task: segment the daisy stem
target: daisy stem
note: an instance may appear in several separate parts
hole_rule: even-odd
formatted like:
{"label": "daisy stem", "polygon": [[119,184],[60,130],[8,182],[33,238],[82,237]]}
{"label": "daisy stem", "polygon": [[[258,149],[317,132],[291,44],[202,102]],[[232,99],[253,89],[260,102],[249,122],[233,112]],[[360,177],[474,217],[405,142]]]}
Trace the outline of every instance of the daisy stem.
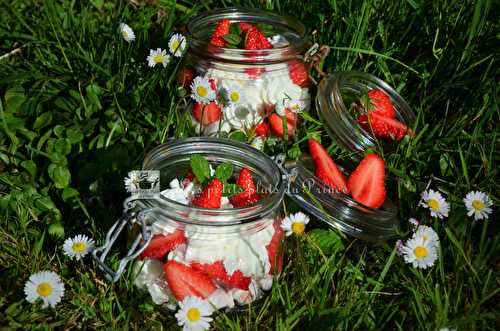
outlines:
{"label": "daisy stem", "polygon": [[314,283],[309,274],[309,270],[303,254],[302,245],[300,237],[296,235],[294,235],[296,241],[297,253],[302,264],[302,268],[303,274],[305,274],[308,283],[310,287],[313,291],[319,303],[321,301],[320,297],[314,285]]}
{"label": "daisy stem", "polygon": [[485,219],[481,236],[480,247],[480,256],[482,256],[484,255],[485,243],[487,230],[488,218],[485,218]]}
{"label": "daisy stem", "polygon": [[221,135],[221,124],[222,120],[223,112],[220,113],[219,121],[218,136],[220,139]]}
{"label": "daisy stem", "polygon": [[202,134],[203,125],[204,119],[204,115],[205,109],[207,105],[206,104],[203,106],[200,122],[200,137]]}

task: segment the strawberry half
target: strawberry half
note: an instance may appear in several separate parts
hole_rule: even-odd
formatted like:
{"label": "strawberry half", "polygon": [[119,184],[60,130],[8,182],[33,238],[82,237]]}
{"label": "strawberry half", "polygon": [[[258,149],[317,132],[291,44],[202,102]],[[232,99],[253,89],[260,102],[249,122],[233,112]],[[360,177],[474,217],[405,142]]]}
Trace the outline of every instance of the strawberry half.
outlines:
{"label": "strawberry half", "polygon": [[204,103],[196,102],[193,111],[193,115],[198,122],[201,122],[203,114],[203,121],[202,125],[206,125],[218,122],[221,114],[221,109],[219,105],[214,101],[212,101],[206,106],[204,111],[203,109],[205,105]]}
{"label": "strawberry half", "polygon": [[225,41],[223,37],[224,35],[229,34],[230,26],[230,21],[227,19],[222,19],[218,24],[215,29],[214,33],[212,35],[210,42],[210,44],[218,46],[225,47]]}
{"label": "strawberry half", "polygon": [[280,245],[284,245],[285,237],[285,231],[280,227],[281,220],[273,222],[273,226],[275,231],[272,238],[270,243],[266,246],[267,254],[268,252],[268,257],[271,267],[269,274],[275,275],[280,275],[282,270],[283,262],[283,250],[284,249],[280,250]]}
{"label": "strawberry half", "polygon": [[257,125],[253,126],[249,131],[255,135],[255,136],[259,136],[265,139],[268,136],[269,132],[268,118],[265,118],[262,122]]}
{"label": "strawberry half", "polygon": [[241,186],[245,188],[245,192],[232,196],[231,203],[234,207],[240,207],[249,205],[257,202],[260,200],[257,193],[253,180],[251,173],[247,168],[243,168],[240,172],[238,178],[237,185]]}
{"label": "strawberry half", "polygon": [[206,274],[216,282],[216,284],[221,284],[227,286],[233,286],[243,290],[248,291],[251,281],[251,277],[244,277],[241,271],[239,270],[234,271],[232,275],[228,275],[224,265],[224,261],[218,261],[214,263],[207,263],[203,264],[199,263],[191,263],[191,267]]}
{"label": "strawberry half", "polygon": [[353,199],[358,202],[375,209],[378,209],[383,203],[386,197],[385,182],[385,164],[382,158],[375,154],[368,154],[358,166],[349,178],[348,185],[347,185]]}
{"label": "strawberry half", "polygon": [[[146,258],[149,259],[153,259],[160,258],[166,254],[170,250],[187,241],[184,231],[179,229],[175,229],[173,233],[170,233],[166,235],[160,234],[154,235],[150,243],[146,248],[140,255],[140,259],[142,260]],[[140,245],[142,246],[147,242],[142,239]]]}
{"label": "strawberry half", "polygon": [[307,74],[306,64],[300,61],[293,61],[288,63],[289,67],[290,65],[289,72],[289,76],[291,80],[292,78],[293,83],[303,88],[309,88],[309,78]]}
{"label": "strawberry half", "polygon": [[190,86],[194,78],[194,74],[192,70],[188,69],[180,69],[177,76],[178,80],[178,85],[183,87],[185,89],[186,93],[191,93],[191,88]]}
{"label": "strawberry half", "polygon": [[[268,108],[267,113],[272,113],[270,116],[269,117],[269,123],[273,131],[280,137],[284,138],[284,129],[282,117],[275,113],[273,113],[274,109],[274,105],[272,105]],[[287,107],[285,110],[286,121],[288,134],[288,138],[291,139],[293,134],[295,133],[295,126],[294,121],[296,122],[297,128],[304,122],[303,118],[294,114]]]}
{"label": "strawberry half", "polygon": [[[381,137],[391,140],[399,141],[407,134],[416,138],[417,134],[412,132],[407,126],[396,119],[382,116],[374,112],[369,114],[371,123],[374,130],[375,135]],[[358,118],[358,122],[360,120],[360,116],[365,116],[362,118],[363,124],[360,121],[360,126],[361,125],[366,131],[371,133],[369,126],[366,128],[362,126],[369,122],[366,115],[359,115]]]}
{"label": "strawberry half", "polygon": [[260,37],[259,32],[256,28],[251,28],[248,32],[248,36],[246,37],[245,48],[246,49],[262,49],[262,42]]}
{"label": "strawberry half", "polygon": [[223,191],[223,185],[221,181],[215,178],[210,184],[203,189],[203,191],[195,196],[190,203],[190,205],[198,207],[209,208],[220,208],[221,204],[221,200]]}
{"label": "strawberry half", "polygon": [[177,300],[181,301],[186,297],[190,295],[194,295],[203,299],[207,298],[218,289],[217,288],[206,274],[198,271],[191,267],[173,260],[169,260],[164,266],[164,270],[168,284]]}
{"label": "strawberry half", "polygon": [[344,194],[348,194],[349,191],[346,179],[344,175],[338,167],[318,141],[313,138],[310,138],[310,149],[313,160],[314,167],[315,171],[315,176],[323,182],[335,190]]}
{"label": "strawberry half", "polygon": [[[368,95],[370,107],[370,112],[375,112],[380,115],[386,117],[393,118],[395,115],[395,111],[393,106],[388,96],[382,91],[378,89],[373,89],[375,90],[370,90]],[[366,98],[362,96],[360,101],[364,102]]]}
{"label": "strawberry half", "polygon": [[190,167],[186,176],[184,187],[185,189],[196,177],[196,176],[193,171],[192,167]]}
{"label": "strawberry half", "polygon": [[388,138],[389,126],[374,117],[372,111],[369,116],[361,114],[358,115],[358,122],[363,129],[369,133],[372,133],[372,129],[375,136],[376,137]]}

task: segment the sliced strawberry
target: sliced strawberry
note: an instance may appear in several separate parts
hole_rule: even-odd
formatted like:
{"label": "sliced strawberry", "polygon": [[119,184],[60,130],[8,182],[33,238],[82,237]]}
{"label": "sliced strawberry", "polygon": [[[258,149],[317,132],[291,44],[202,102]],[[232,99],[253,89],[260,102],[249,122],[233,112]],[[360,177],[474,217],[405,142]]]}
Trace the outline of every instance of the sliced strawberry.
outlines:
{"label": "sliced strawberry", "polygon": [[196,177],[193,171],[192,167],[190,167],[187,174],[184,186],[185,189]]}
{"label": "sliced strawberry", "polygon": [[240,207],[252,204],[257,202],[260,200],[257,193],[253,180],[251,173],[247,168],[244,168],[240,171],[237,182],[237,185],[241,186],[245,188],[245,192],[232,196],[231,203],[234,207]]}
{"label": "sliced strawberry", "polygon": [[369,133],[372,133],[372,129],[375,136],[376,137],[388,138],[389,127],[388,125],[375,118],[373,111],[369,116],[360,114],[358,116],[358,122],[363,129]]}
{"label": "sliced strawberry", "polygon": [[209,277],[204,273],[200,272],[195,269],[174,260],[169,260],[164,266],[164,270],[168,284],[177,300],[181,301],[186,297],[190,295],[194,295],[203,299],[207,298],[218,289],[217,288]]}
{"label": "sliced strawberry", "polygon": [[[170,250],[187,241],[184,231],[177,229],[172,233],[166,235],[160,234],[154,235],[150,243],[146,248],[140,255],[140,259],[143,260],[144,258],[153,259],[160,258],[166,254]],[[140,244],[141,246],[145,244],[145,240],[141,240]]]}
{"label": "sliced strawberry", "polygon": [[385,164],[382,158],[381,158],[375,154],[368,154],[358,166],[349,178],[348,184],[348,188],[351,194],[351,197],[356,201],[372,208],[377,209],[383,204],[386,195],[385,184]]}
{"label": "sliced strawberry", "polygon": [[251,28],[248,32],[248,36],[246,37],[245,48],[246,49],[262,49],[262,44],[259,32],[256,28]]}
{"label": "sliced strawberry", "polygon": [[260,79],[261,74],[265,72],[266,71],[265,68],[261,67],[245,67],[244,70],[248,75],[249,79],[256,79],[254,80]]}
{"label": "sliced strawberry", "polygon": [[293,61],[288,63],[289,67],[290,65],[289,72],[289,76],[291,80],[292,78],[293,83],[303,88],[309,88],[309,84],[310,85],[306,67],[305,63],[301,61]]}
{"label": "sliced strawberry", "polygon": [[[386,117],[393,118],[395,115],[395,111],[393,106],[388,96],[382,91],[378,89],[373,89],[375,90],[370,90],[368,95],[370,106],[370,112],[375,112],[380,115]],[[364,102],[366,98],[365,96],[361,96],[361,101]]]}
{"label": "sliced strawberry", "polygon": [[198,122],[201,122],[203,114],[203,121],[202,125],[207,125],[219,121],[221,113],[221,108],[215,101],[211,101],[206,107],[203,111],[204,103],[196,102],[193,110],[193,114],[195,118]]}
{"label": "sliced strawberry", "polygon": [[266,247],[267,252],[269,261],[271,266],[270,274],[275,275],[273,274],[280,275],[283,264],[283,254],[284,250],[279,248],[284,245],[285,237],[285,233],[280,225],[281,221],[282,220],[278,220],[273,223],[273,225],[275,232],[272,237],[270,243]]}
{"label": "sliced strawberry", "polygon": [[251,282],[251,278],[243,276],[242,272],[239,270],[234,271],[232,275],[228,275],[224,265],[224,261],[218,261],[214,263],[207,263],[203,264],[199,263],[191,263],[191,266],[195,269],[203,272],[206,274],[216,282],[216,284],[222,284],[228,286],[233,286],[243,290],[248,291]]}
{"label": "sliced strawberry", "polygon": [[238,23],[240,24],[239,25],[242,30],[242,34],[244,38],[245,37],[249,29],[255,28],[252,25],[242,21]]}
{"label": "sliced strawberry", "polygon": [[259,31],[259,36],[261,41],[262,49],[267,49],[274,48],[274,47],[263,34]]}
{"label": "sliced strawberry", "polygon": [[[407,126],[396,119],[382,116],[374,112],[369,114],[371,123],[373,128],[374,122],[377,127],[384,125],[387,127],[385,135],[381,135],[381,137],[392,140],[400,141],[402,137],[403,137],[407,134],[416,138],[417,134],[412,132]],[[374,133],[377,134],[377,133],[374,129]],[[384,130],[378,129],[376,129],[382,131]],[[369,129],[367,132],[371,132]],[[358,118],[359,121],[359,115]]]}
{"label": "sliced strawberry", "polygon": [[186,93],[191,93],[191,88],[190,86],[194,78],[194,73],[192,70],[188,69],[180,69],[178,73],[178,85],[183,87],[186,91]]}
{"label": "sliced strawberry", "polygon": [[259,137],[265,138],[268,136],[269,132],[268,118],[265,118],[262,122],[257,125],[256,125],[249,130],[251,132],[257,136],[261,136]]}
{"label": "sliced strawberry", "polygon": [[203,191],[195,196],[190,203],[190,205],[199,207],[208,208],[220,208],[221,204],[221,200],[223,191],[223,185],[221,181],[215,178],[210,184],[203,189]]}
{"label": "sliced strawberry", "polygon": [[213,33],[211,38],[210,43],[211,44],[218,46],[225,47],[225,41],[223,37],[225,35],[229,33],[230,25],[230,21],[227,19],[222,19],[218,24],[215,29],[214,33]]}
{"label": "sliced strawberry", "polygon": [[313,160],[314,167],[315,171],[315,176],[329,186],[339,192],[346,194],[349,192],[346,179],[344,175],[338,167],[318,141],[313,138],[310,138],[310,149]]}
{"label": "sliced strawberry", "polygon": [[[269,117],[269,123],[273,131],[280,137],[284,138],[284,130],[283,121],[282,117],[275,113],[272,113],[274,109],[274,105],[271,105],[266,112],[271,114]],[[297,129],[304,121],[302,117],[298,116],[293,113],[287,108],[285,110],[286,121],[288,134],[288,138],[291,139],[293,134],[295,133],[295,121],[296,123]]]}

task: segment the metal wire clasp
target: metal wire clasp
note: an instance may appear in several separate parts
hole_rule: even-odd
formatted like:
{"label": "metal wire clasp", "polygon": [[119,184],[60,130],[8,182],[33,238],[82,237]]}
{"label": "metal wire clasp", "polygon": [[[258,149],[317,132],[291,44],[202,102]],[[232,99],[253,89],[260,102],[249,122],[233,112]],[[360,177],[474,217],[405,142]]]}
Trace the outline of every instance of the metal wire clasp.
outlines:
{"label": "metal wire clasp", "polygon": [[272,157],[274,161],[277,165],[280,170],[283,174],[282,177],[286,182],[287,187],[285,192],[289,195],[291,183],[294,182],[298,174],[298,168],[294,168],[289,172],[286,171],[282,166],[286,159],[285,154],[281,153],[280,153]]}
{"label": "metal wire clasp", "polygon": [[310,80],[316,85],[319,83],[312,77],[311,72],[313,67],[320,73],[323,78],[326,74],[319,68],[319,64],[329,55],[330,49],[328,45],[322,45],[321,47],[316,43],[304,54],[303,59],[304,62],[308,61],[309,63],[307,74]]}
{"label": "metal wire clasp", "polygon": [[[100,270],[108,281],[112,283],[116,283],[124,270],[128,262],[138,257],[146,248],[150,244],[151,240],[154,235],[154,231],[153,227],[146,224],[147,221],[146,212],[145,206],[137,200],[137,197],[129,197],[124,202],[124,213],[111,228],[106,235],[104,245],[95,248],[92,252],[92,257],[97,261]],[[132,230],[135,222],[140,223],[142,230],[138,233],[136,238],[132,244],[126,256],[120,260],[118,267],[116,271],[111,270],[104,262],[106,256],[117,238],[128,223]],[[140,212],[129,211],[137,205],[142,208]],[[136,249],[142,239],[146,240],[144,245],[142,245],[136,252]],[[103,251],[99,258],[96,253],[101,251]]]}

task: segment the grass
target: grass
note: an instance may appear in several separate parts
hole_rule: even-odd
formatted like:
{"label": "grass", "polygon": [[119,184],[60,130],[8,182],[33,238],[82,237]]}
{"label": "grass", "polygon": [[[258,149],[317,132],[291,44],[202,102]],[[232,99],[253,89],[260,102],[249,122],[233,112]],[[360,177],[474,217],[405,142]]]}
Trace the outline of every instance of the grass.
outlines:
{"label": "grass", "polygon": [[[420,134],[415,141],[402,143],[394,155],[386,156],[388,193],[397,205],[404,229],[410,216],[434,228],[440,237],[439,260],[428,270],[415,269],[395,255],[394,241],[375,245],[349,237],[325,244],[312,244],[329,233],[325,225],[314,219],[307,228],[310,239],[287,237],[285,270],[262,307],[253,307],[234,316],[216,315],[212,324],[213,330],[436,330],[445,326],[461,330],[496,330],[500,328],[500,289],[499,164],[500,40],[499,3],[492,1],[378,1],[345,0],[339,1],[217,1],[207,2],[169,1],[116,2],[93,1],[3,1],[0,54],[0,218],[0,325],[3,330],[60,329],[106,329],[179,330],[173,314],[157,308],[148,296],[136,289],[127,273],[113,286],[98,272],[97,264],[88,256],[80,263],[65,256],[62,251],[63,239],[85,233],[102,245],[106,232],[122,213],[122,201],[128,196],[123,187],[123,177],[137,167],[150,149],[171,139],[196,135],[178,110],[181,101],[176,92],[175,77],[181,61],[174,58],[166,68],[149,68],[145,59],[150,48],[165,47],[169,36],[198,12],[231,5],[267,8],[289,13],[304,22],[314,42],[329,45],[332,51],[322,64],[323,71],[360,70],[380,77],[396,89],[418,115]],[[41,301],[29,304],[22,289],[31,274],[43,270],[55,271],[64,279],[65,295],[56,308],[42,309]],[[483,191],[493,199],[493,212],[486,221],[468,217],[462,199],[471,190]],[[449,217],[442,220],[430,217],[426,209],[419,207],[420,193],[428,187],[441,192],[451,206]],[[317,134],[326,146],[331,142],[321,127],[305,129],[293,149],[290,142],[269,151],[270,155],[284,149],[290,158],[298,151],[308,153],[306,136]],[[136,34],[136,41],[128,45],[116,31],[120,22],[127,22]],[[114,262],[124,253],[124,240],[109,255]],[[349,156],[332,146],[339,159],[348,162]],[[286,198],[287,212],[295,212],[298,207]]]}

